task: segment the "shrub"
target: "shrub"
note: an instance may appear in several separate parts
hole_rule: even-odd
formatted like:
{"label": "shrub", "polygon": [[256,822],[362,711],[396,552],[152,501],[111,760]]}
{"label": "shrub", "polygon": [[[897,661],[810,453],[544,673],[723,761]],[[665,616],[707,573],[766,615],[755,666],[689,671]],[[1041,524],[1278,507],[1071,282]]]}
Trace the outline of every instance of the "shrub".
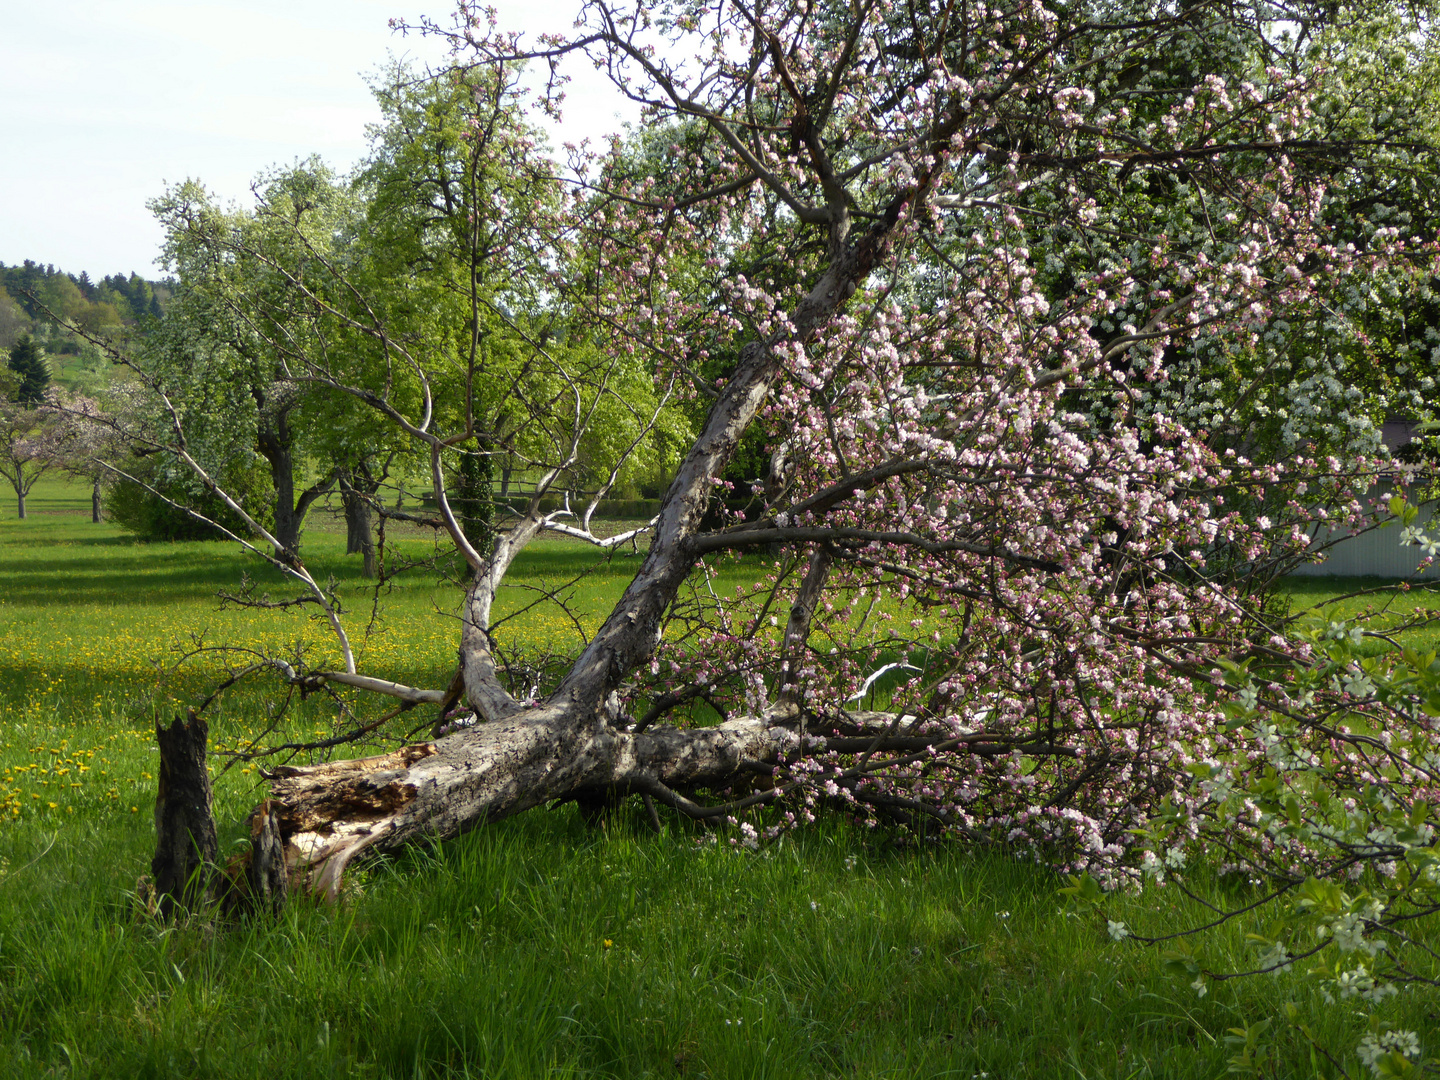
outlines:
{"label": "shrub", "polygon": [[[189,507],[239,536],[250,536],[250,529],[217,495],[203,490],[193,478],[177,472],[163,455],[155,454],[134,460],[127,471],[136,479],[122,479],[110,485],[105,494],[105,512],[118,526],[144,539],[169,541],[225,539],[225,534],[215,526],[203,521],[172,503]],[[253,514],[264,507],[259,519],[268,529],[273,523],[273,496],[264,467],[235,465],[227,469],[220,482]]]}

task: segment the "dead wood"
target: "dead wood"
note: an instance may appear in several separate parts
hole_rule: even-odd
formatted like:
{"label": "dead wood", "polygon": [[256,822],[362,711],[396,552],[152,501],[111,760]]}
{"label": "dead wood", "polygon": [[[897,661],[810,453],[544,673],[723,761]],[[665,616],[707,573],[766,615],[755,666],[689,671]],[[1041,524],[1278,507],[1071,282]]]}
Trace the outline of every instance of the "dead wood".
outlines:
{"label": "dead wood", "polygon": [[155,809],[157,841],[151,870],[162,916],[169,917],[179,908],[190,910],[202,906],[209,900],[218,852],[211,785],[206,764],[208,727],[203,718],[192,714],[186,719],[177,718],[168,728],[157,723],[156,734],[160,752],[159,780]]}

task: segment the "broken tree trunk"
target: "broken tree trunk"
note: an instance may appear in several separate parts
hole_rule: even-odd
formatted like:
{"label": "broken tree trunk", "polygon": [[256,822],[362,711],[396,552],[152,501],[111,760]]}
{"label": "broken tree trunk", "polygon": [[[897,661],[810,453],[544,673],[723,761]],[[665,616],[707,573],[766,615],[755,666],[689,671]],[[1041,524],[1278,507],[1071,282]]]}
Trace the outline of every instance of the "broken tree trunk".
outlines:
{"label": "broken tree trunk", "polygon": [[218,850],[211,786],[206,763],[208,728],[203,718],[191,714],[186,720],[178,718],[167,728],[157,723],[156,736],[160,751],[159,779],[155,811],[157,846],[151,869],[162,915],[170,918],[178,907],[189,910],[203,906],[209,899]]}
{"label": "broken tree trunk", "polygon": [[591,792],[650,794],[667,803],[688,802],[681,790],[725,786],[749,772],[769,771],[784,749],[798,749],[799,737],[770,718],[747,718],[711,728],[684,731],[660,725],[638,735],[614,731],[603,724],[584,725],[560,707],[546,705],[439,740],[374,757],[307,767],[281,767],[272,772],[270,811],[278,821],[294,874],[310,890],[335,898],[346,867],[359,856],[391,851],[422,837],[444,839],[542,804]]}
{"label": "broken tree trunk", "polygon": [[809,717],[806,735],[796,730],[801,716],[793,706],[782,704],[762,716],[739,718],[708,728],[682,729],[660,724],[641,732],[619,731],[602,721],[581,722],[575,714],[551,702],[431,743],[414,745],[379,756],[304,767],[280,767],[270,774],[273,798],[251,816],[269,814],[277,824],[294,886],[335,899],[345,870],[357,858],[395,851],[419,838],[448,839],[479,825],[559,800],[644,794],[695,819],[721,819],[741,808],[785,795],[785,783],[720,805],[701,806],[691,798],[698,791],[724,791],[756,777],[768,778],[777,767],[801,754],[886,752],[871,765],[858,763],[837,780],[852,788],[873,767],[895,763],[896,753],[921,758],[941,749],[963,746],[970,753],[987,758],[1019,752],[1074,755],[1072,749],[979,733],[941,739],[921,731],[914,717],[875,712],[849,713],[823,721]]}
{"label": "broken tree trunk", "polygon": [[244,895],[238,898],[232,889],[232,907],[242,907],[252,911],[278,914],[287,900],[289,889],[289,874],[284,841],[278,819],[274,812],[274,804],[268,800],[252,813],[250,820],[251,849],[246,867]]}

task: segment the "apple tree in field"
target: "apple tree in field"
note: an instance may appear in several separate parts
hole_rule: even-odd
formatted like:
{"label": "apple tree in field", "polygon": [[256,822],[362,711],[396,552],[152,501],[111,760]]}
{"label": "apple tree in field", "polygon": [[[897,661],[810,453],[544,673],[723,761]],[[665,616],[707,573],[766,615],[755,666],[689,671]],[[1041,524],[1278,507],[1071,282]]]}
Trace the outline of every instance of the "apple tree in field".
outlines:
{"label": "apple tree in field", "polygon": [[[1433,379],[1424,313],[1437,268],[1431,235],[1381,214],[1336,215],[1331,187],[1357,191],[1376,160],[1413,150],[1397,132],[1337,128],[1315,104],[1327,89],[1313,42],[1344,36],[1346,12],[1329,4],[1257,5],[1238,0],[1193,3],[753,4],[728,0],[628,7],[592,0],[573,34],[524,44],[467,10],[449,34],[468,115],[450,152],[423,157],[422,184],[396,194],[413,274],[340,261],[297,232],[293,254],[261,259],[309,344],[273,348],[289,381],[368,410],[427,460],[443,527],[467,568],[451,690],[401,687],[385,673],[275,666],[310,690],[332,682],[468,711],[476,722],[373,758],[275,767],[254,822],[270,862],[307,887],[334,893],[352,860],[554,802],[640,796],[695,820],[736,821],[746,839],[807,820],[822,809],[1033,850],[1051,863],[1113,882],[1153,872],[1197,837],[1219,837],[1285,891],[1359,867],[1384,866],[1414,887],[1356,917],[1374,934],[1437,904],[1427,806],[1436,783],[1440,666],[1419,654],[1385,670],[1356,650],[1373,631],[1342,624],[1306,639],[1275,601],[1275,581],[1331,535],[1400,515],[1420,565],[1435,548],[1412,524],[1413,470],[1392,502],[1374,504],[1393,379],[1366,378],[1378,355]],[[680,455],[633,582],[564,669],[536,686],[506,669],[490,609],[516,553],[548,530],[611,546],[589,527],[595,499],[654,441],[678,396],[699,420]],[[553,75],[545,103],[557,108],[565,63],[594,62],[645,109],[641,130],[596,158],[577,148],[563,183],[524,129],[513,79],[519,61]],[[465,454],[488,491],[502,458],[533,478],[534,498],[503,504],[476,529],[453,506]],[[1342,834],[1294,801],[1297,761],[1354,814]],[[740,555],[757,580],[733,595],[714,589],[713,570]],[[731,463],[745,439],[766,449],[765,475],[736,476]],[[535,180],[522,206],[479,164]],[[545,493],[568,493],[571,512],[546,509]]]}

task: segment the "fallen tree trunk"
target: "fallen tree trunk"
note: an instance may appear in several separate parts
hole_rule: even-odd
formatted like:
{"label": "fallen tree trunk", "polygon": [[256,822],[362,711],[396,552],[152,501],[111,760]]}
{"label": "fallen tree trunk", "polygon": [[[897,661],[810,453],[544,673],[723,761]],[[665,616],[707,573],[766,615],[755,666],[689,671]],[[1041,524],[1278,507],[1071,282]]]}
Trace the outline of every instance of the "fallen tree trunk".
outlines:
{"label": "fallen tree trunk", "polygon": [[[901,769],[950,749],[989,760],[1021,753],[1037,757],[1076,758],[1073,747],[1042,742],[1033,735],[1007,737],[989,733],[936,734],[911,716],[877,712],[846,713],[820,722],[811,716],[802,735],[800,713],[785,703],[764,715],[734,719],[712,727],[684,729],[660,724],[642,731],[618,730],[601,721],[583,722],[575,712],[551,703],[444,738],[377,756],[304,767],[280,767],[269,774],[273,797],[252,815],[252,834],[262,815],[277,824],[291,880],[305,890],[336,898],[346,869],[357,859],[393,851],[422,838],[442,840],[543,804],[575,799],[646,795],[692,819],[717,821],[813,781],[787,775],[785,764],[833,754],[829,777],[837,793],[861,806],[898,807],[894,793],[865,785],[883,770]],[[741,791],[709,806],[696,801],[698,791],[725,792]],[[958,816],[941,811],[929,815],[952,826],[962,824]],[[747,790],[757,777],[764,778],[756,791]]]}
{"label": "fallen tree trunk", "polygon": [[548,704],[432,742],[413,746],[379,756],[307,767],[282,767],[271,773],[272,801],[267,804],[278,822],[290,866],[305,888],[335,897],[345,870],[357,857],[395,850],[422,837],[444,839],[542,804],[593,793],[652,794],[673,805],[697,787],[725,788],[750,772],[769,771],[785,751],[799,749],[800,737],[773,717],[749,718],[699,730],[656,727],[635,735],[582,719],[575,710]]}

